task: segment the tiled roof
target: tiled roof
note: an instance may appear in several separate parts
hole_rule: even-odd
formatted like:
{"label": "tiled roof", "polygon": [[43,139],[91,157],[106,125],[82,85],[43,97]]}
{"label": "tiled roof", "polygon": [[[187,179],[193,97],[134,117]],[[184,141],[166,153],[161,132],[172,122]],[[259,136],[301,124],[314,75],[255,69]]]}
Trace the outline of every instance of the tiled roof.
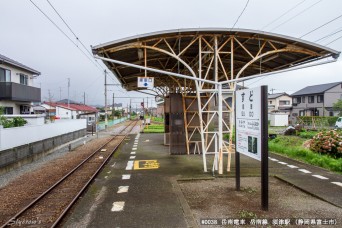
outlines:
{"label": "tiled roof", "polygon": [[93,112],[97,112],[99,111],[95,108],[87,105],[79,104],[69,104],[69,108],[68,105],[68,104],[61,103],[49,102],[43,102],[46,104],[53,107],[61,107],[69,110],[76,111]]}
{"label": "tiled roof", "polygon": [[3,55],[0,54],[0,63],[2,62],[6,63],[10,65],[12,65],[25,70],[36,75],[40,75],[41,73],[38,71],[24,65]]}
{"label": "tiled roof", "polygon": [[270,94],[268,95],[268,99],[274,99],[278,97],[283,96],[283,95],[288,96],[288,94],[286,93],[273,93],[275,94]]}
{"label": "tiled roof", "polygon": [[305,95],[312,94],[318,94],[323,93],[328,90],[342,83],[342,82],[334,82],[336,83],[331,83],[316,85],[306,87],[292,94],[291,96]]}

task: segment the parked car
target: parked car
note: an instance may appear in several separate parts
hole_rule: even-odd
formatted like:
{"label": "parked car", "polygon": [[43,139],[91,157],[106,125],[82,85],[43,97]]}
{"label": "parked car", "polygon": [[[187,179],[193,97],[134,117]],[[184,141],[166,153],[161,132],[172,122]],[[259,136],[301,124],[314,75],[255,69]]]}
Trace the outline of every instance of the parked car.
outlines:
{"label": "parked car", "polygon": [[335,128],[342,128],[342,117],[339,117],[336,122],[335,124]]}

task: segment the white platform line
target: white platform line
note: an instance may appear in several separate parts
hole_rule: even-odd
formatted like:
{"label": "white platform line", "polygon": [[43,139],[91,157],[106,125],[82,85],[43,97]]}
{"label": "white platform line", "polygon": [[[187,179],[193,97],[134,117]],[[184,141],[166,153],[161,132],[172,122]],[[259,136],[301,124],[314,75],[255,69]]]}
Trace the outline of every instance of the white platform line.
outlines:
{"label": "white platform line", "polygon": [[118,189],[117,193],[127,193],[129,189],[129,186],[119,186]]}
{"label": "white platform line", "polygon": [[342,187],[342,183],[340,182],[331,182],[331,183],[339,186]]}
{"label": "white platform line", "polygon": [[132,148],[132,150],[137,150],[137,148]]}
{"label": "white platform line", "polygon": [[135,155],[136,153],[137,152],[133,152],[133,151],[129,154]]}
{"label": "white platform line", "polygon": [[286,165],[290,168],[299,168],[297,166],[291,165]]}
{"label": "white platform line", "polygon": [[110,174],[111,172],[112,171],[108,171],[107,174]]}
{"label": "white platform line", "polygon": [[123,174],[122,176],[122,180],[127,180],[131,178],[131,174]]}
{"label": "white platform line", "polygon": [[133,145],[133,148],[137,148],[137,145]]}
{"label": "white platform line", "polygon": [[320,179],[325,180],[325,179],[329,179],[329,178],[319,175],[311,175],[313,176]]}
{"label": "white platform line", "polygon": [[283,165],[287,165],[289,163],[281,162],[279,161],[278,163]]}
{"label": "white platform line", "polygon": [[135,156],[130,156],[129,160],[130,159],[135,159],[137,157]]}
{"label": "white platform line", "polygon": [[110,166],[113,167],[117,164],[116,163],[115,161],[113,165]]}
{"label": "white platform line", "polygon": [[305,173],[312,173],[310,171],[303,169],[298,169],[298,171]]}
{"label": "white platform line", "polygon": [[270,160],[275,161],[280,161],[278,160],[273,158],[269,158]]}
{"label": "white platform line", "polygon": [[135,161],[128,161],[127,163],[126,170],[132,170],[133,169],[133,165],[134,163],[133,162]]}
{"label": "white platform line", "polygon": [[114,202],[111,210],[113,212],[117,212],[122,211],[124,210],[125,202],[123,201],[116,201],[118,202]]}

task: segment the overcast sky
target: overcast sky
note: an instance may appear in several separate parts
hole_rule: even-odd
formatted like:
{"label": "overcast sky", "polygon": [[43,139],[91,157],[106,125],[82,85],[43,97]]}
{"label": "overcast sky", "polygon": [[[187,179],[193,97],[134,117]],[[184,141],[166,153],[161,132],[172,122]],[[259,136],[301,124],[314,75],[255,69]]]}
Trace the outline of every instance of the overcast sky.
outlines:
{"label": "overcast sky", "polygon": [[[70,99],[83,102],[83,93],[86,92],[86,103],[91,104],[104,104],[104,77],[102,71],[98,68],[87,58],[28,0],[1,0],[0,29],[0,53],[39,71],[43,74],[34,81],[36,87],[42,86],[42,99],[47,101],[49,89],[55,100],[59,100],[61,88],[62,99],[67,97],[67,78],[71,78]],[[169,29],[208,27],[224,27],[231,28],[243,9],[247,1],[241,0],[143,0],[126,0],[122,1],[106,0],[95,1],[85,0],[49,0],[90,52],[90,45],[95,45],[134,35]],[[235,28],[262,30],[290,36],[297,38],[342,14],[342,0],[250,0],[246,9],[235,26]],[[331,82],[342,81],[342,57],[338,62],[312,68],[286,73],[246,82],[245,85],[253,87],[263,84],[275,89],[275,92],[285,92],[292,93],[306,86]],[[327,35],[342,29],[342,17],[304,37],[304,40],[315,41]],[[39,7],[77,44],[77,40],[58,17],[46,0],[31,0]],[[122,89],[111,87],[109,93],[110,97],[114,91],[116,96],[146,96],[132,92],[125,93]],[[334,35],[317,43],[324,45],[341,36],[342,32],[338,32]],[[342,38],[326,46],[342,51]],[[279,19],[274,20],[294,7],[294,9]],[[111,73],[110,84],[115,82]],[[124,104],[128,101],[122,100]]]}

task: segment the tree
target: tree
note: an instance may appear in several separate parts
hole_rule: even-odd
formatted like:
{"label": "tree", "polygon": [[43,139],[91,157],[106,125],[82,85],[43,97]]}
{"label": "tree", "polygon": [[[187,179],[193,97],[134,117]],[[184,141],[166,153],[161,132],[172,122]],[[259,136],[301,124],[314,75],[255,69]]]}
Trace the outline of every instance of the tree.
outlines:
{"label": "tree", "polygon": [[337,115],[342,116],[342,99],[338,99],[336,103],[333,103],[333,110],[335,111],[339,111],[339,114]]}

